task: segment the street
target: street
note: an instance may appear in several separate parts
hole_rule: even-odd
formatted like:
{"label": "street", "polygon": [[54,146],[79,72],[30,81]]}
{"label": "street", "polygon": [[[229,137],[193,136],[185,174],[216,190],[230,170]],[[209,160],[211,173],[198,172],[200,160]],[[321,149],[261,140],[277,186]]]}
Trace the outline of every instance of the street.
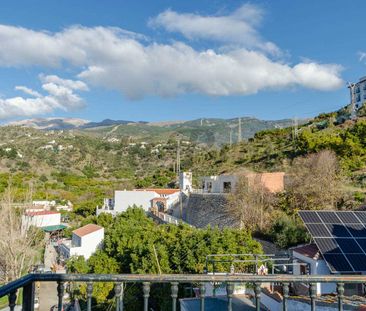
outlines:
{"label": "street", "polygon": [[[40,282],[39,291],[37,288],[36,290],[39,294],[39,302],[40,306],[39,311],[49,311],[53,305],[57,304],[58,300],[57,291],[57,282]],[[57,255],[56,249],[51,244],[47,244],[46,246],[44,260],[45,269],[49,269],[53,266],[56,261]]]}

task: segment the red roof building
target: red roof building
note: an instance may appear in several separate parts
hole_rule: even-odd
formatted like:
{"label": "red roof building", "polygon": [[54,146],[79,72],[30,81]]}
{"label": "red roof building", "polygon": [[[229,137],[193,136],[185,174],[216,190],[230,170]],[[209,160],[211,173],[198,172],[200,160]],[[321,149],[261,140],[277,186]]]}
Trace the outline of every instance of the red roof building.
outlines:
{"label": "red roof building", "polygon": [[102,229],[104,228],[95,224],[88,224],[84,226],[73,231],[72,233],[80,237],[82,237],[89,234]]}

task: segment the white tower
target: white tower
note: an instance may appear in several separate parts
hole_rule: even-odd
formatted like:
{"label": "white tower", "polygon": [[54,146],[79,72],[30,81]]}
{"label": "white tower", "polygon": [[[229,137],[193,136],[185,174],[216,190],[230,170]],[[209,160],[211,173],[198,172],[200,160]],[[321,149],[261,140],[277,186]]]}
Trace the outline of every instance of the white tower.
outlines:
{"label": "white tower", "polygon": [[180,175],[179,182],[180,190],[183,191],[192,191],[192,172],[181,172]]}

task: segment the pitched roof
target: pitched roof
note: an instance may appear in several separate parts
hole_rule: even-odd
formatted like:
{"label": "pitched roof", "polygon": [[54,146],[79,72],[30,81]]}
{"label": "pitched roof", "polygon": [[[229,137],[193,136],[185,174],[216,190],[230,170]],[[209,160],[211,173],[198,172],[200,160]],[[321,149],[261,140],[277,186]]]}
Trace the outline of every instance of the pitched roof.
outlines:
{"label": "pitched roof", "polygon": [[159,189],[153,188],[150,188],[146,189],[136,189],[136,191],[151,191],[155,192],[160,195],[170,195],[176,193],[180,191],[179,189]]}
{"label": "pitched roof", "polygon": [[44,210],[44,211],[25,212],[25,215],[28,216],[41,216],[45,215],[60,214],[59,212],[53,211],[48,211]]}
{"label": "pitched roof", "polygon": [[88,224],[84,226],[73,231],[73,234],[75,234],[79,236],[80,237],[84,236],[99,230],[104,228],[95,224]]}
{"label": "pitched roof", "polygon": [[166,201],[167,199],[168,198],[160,197],[156,197],[158,198],[153,198],[152,201],[163,201],[161,200]]}
{"label": "pitched roof", "polygon": [[298,247],[290,249],[302,255],[313,259],[316,260],[321,258],[321,255],[318,248],[315,244],[310,244],[301,246]]}

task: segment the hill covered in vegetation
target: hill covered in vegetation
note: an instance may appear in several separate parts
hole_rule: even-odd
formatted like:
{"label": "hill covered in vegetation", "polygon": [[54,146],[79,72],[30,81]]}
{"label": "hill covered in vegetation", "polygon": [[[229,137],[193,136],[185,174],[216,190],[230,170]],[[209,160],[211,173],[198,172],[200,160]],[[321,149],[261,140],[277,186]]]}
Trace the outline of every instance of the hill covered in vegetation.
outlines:
{"label": "hill covered in vegetation", "polygon": [[[198,177],[216,174],[237,172],[246,169],[257,171],[286,171],[288,176],[293,175],[297,167],[305,164],[301,162],[304,157],[327,150],[335,154],[339,171],[342,176],[342,187],[347,195],[339,201],[337,206],[357,207],[363,204],[365,196],[364,186],[366,175],[366,120],[361,111],[358,120],[346,120],[344,110],[339,112],[323,114],[299,126],[296,132],[293,127],[268,129],[255,133],[253,137],[245,140],[240,143],[226,144],[222,146],[201,144],[173,133],[155,137],[151,140],[144,140],[137,139],[126,133],[119,138],[101,134],[90,134],[90,129],[85,131],[77,130],[45,131],[19,126],[0,127],[0,192],[11,182],[17,193],[16,199],[22,201],[30,190],[35,199],[56,199],[69,200],[73,202],[79,215],[84,216],[93,214],[96,206],[101,204],[103,197],[112,197],[114,189],[127,189],[151,187],[177,187],[176,159],[179,148],[182,171],[192,171],[196,185],[198,186]],[[148,135],[155,136],[155,132],[149,133],[149,125],[143,125]],[[201,121],[197,119],[192,125],[200,127]],[[115,132],[122,131],[124,125],[119,125]],[[282,203],[288,210],[295,207]],[[153,130],[164,128],[156,125]],[[178,128],[181,124],[173,124]],[[100,131],[105,131],[103,126]]]}
{"label": "hill covered in vegetation", "polygon": [[[186,121],[147,122],[141,121],[137,122],[120,120],[113,120],[107,119],[100,122],[91,122],[79,119],[61,118],[40,118],[13,122],[8,125],[12,125],[45,130],[73,130],[83,134],[107,140],[131,140],[139,142],[156,142],[166,140],[173,135],[189,141],[200,144],[221,146],[222,144],[229,143],[231,138],[232,142],[238,142],[238,134],[239,118],[234,118],[230,119],[208,118]],[[288,119],[272,121],[261,120],[249,117],[243,117],[241,120],[241,135],[243,139],[253,137],[256,132],[267,129],[287,127],[291,125],[292,120]],[[305,122],[301,119],[300,123]]]}

